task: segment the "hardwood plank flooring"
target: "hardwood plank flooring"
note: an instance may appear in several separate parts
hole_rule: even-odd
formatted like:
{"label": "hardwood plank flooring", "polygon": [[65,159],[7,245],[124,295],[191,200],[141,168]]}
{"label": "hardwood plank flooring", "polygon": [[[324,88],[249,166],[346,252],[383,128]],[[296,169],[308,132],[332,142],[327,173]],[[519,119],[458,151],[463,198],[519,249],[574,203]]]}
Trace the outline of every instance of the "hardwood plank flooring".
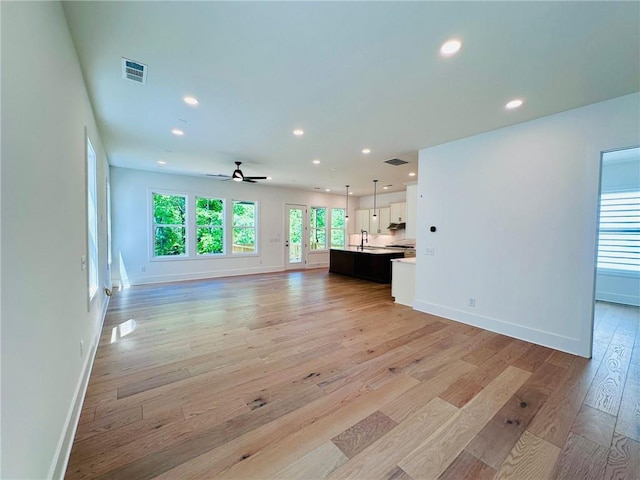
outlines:
{"label": "hardwood plank flooring", "polygon": [[389,287],[332,274],[323,269],[135,287],[114,292],[104,325],[65,478],[73,479],[322,479],[526,479],[640,479],[640,308],[596,303],[593,359],[588,360],[423,313],[393,303]]}

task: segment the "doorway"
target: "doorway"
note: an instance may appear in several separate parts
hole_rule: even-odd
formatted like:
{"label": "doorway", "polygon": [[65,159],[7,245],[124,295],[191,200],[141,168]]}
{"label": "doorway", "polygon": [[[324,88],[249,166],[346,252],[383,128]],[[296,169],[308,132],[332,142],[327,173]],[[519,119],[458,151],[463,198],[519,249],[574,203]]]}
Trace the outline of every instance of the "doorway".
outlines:
{"label": "doorway", "polygon": [[285,227],[286,231],[285,244],[285,270],[291,270],[304,269],[306,265],[306,247],[305,228],[306,206],[302,205],[287,204],[285,213],[286,223]]}
{"label": "doorway", "polygon": [[640,148],[636,147],[602,153],[601,161],[601,178],[599,216],[599,228],[596,279],[595,300],[636,306],[640,306]]}

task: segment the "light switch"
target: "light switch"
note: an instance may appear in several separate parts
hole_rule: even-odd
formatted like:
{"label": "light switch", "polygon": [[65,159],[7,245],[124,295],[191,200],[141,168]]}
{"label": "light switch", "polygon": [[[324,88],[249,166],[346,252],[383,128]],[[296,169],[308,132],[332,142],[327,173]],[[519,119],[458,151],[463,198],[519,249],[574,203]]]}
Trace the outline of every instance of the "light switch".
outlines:
{"label": "light switch", "polygon": [[435,249],[433,248],[426,248],[425,253],[426,255],[430,256],[434,256],[435,254]]}
{"label": "light switch", "polygon": [[84,255],[82,256],[81,257],[81,271],[85,271],[87,267],[87,260],[85,255]]}

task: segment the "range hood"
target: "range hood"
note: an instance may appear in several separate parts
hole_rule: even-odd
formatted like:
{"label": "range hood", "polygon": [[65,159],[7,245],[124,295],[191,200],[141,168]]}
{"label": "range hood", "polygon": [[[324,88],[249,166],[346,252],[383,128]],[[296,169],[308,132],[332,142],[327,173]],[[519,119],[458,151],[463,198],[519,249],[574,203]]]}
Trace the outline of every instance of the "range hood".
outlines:
{"label": "range hood", "polygon": [[405,229],[406,223],[404,222],[400,222],[402,223],[390,223],[390,224],[387,228],[387,230],[401,230]]}

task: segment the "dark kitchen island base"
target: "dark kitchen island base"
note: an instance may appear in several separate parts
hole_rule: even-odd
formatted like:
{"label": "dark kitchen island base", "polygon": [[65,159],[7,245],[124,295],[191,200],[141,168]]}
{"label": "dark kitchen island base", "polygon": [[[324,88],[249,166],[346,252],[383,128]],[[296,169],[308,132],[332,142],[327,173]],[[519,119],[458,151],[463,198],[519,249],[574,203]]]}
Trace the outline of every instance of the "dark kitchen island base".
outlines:
{"label": "dark kitchen island base", "polygon": [[385,284],[391,283],[391,259],[404,257],[404,252],[392,250],[380,249],[366,249],[362,250],[356,247],[341,249],[330,249],[330,264],[329,271],[335,273],[346,275],[362,279]]}

